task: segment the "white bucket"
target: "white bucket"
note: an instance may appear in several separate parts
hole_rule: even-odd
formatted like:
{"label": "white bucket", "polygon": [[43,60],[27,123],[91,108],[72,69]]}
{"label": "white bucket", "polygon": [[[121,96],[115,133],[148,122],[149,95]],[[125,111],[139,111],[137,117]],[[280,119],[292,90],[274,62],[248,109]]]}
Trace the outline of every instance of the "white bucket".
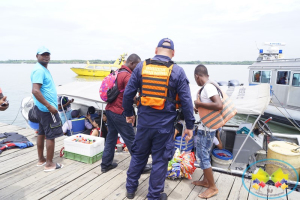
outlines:
{"label": "white bucket", "polygon": [[226,169],[228,169],[229,165],[232,163],[232,159],[228,160],[223,160],[216,158],[213,154],[212,156],[212,166],[221,168]]}

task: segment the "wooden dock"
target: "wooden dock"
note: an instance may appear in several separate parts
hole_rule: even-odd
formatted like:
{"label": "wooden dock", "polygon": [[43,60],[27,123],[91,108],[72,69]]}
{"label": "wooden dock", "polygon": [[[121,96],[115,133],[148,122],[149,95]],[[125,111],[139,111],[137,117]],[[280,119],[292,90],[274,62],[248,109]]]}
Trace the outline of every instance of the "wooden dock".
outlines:
{"label": "wooden dock", "polygon": [[[5,151],[0,155],[0,199],[28,199],[32,200],[37,199],[105,199],[110,200],[114,199],[118,200],[122,199],[126,199],[126,187],[125,189],[126,174],[130,161],[130,157],[128,153],[116,153],[115,157],[115,161],[119,164],[118,167],[106,173],[101,173],[100,165],[101,161],[91,164],[86,164],[71,160],[62,158],[58,155],[63,145],[63,139],[66,137],[61,137],[56,140],[54,161],[65,164],[63,168],[52,172],[44,172],[42,167],[37,167],[37,153],[36,146],[24,149],[13,149]],[[214,172],[214,176],[216,184],[219,189],[219,194],[209,199],[214,200],[222,200],[226,199],[233,200],[245,200],[247,199],[252,200],[261,199],[249,193],[244,187],[241,178],[225,174]],[[191,185],[192,181],[201,179],[203,175],[202,169],[197,169],[193,175],[193,180],[181,179],[183,180],[166,180],[165,185],[165,191],[170,199],[178,200],[185,199],[199,199],[198,194],[206,189],[202,187]],[[0,123],[0,133],[9,132],[17,132],[25,136],[36,145],[36,134],[31,129],[26,129],[11,125]],[[143,174],[140,179],[138,188],[135,199],[145,199],[148,191],[149,174]],[[295,191],[279,199],[300,200],[300,193]],[[271,195],[282,189],[272,186],[266,186],[261,191]],[[246,180],[245,185],[253,191],[250,180]],[[283,192],[286,194],[289,190]]]}

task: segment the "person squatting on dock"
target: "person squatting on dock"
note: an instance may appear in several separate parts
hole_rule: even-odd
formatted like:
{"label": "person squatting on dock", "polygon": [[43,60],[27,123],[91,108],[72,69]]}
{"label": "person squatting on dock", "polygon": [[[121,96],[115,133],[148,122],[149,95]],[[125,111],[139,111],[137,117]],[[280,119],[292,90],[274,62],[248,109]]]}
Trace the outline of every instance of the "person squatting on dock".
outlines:
{"label": "person squatting on dock", "polygon": [[[198,196],[201,198],[209,198],[217,194],[218,190],[214,182],[214,180],[210,160],[210,149],[212,148],[213,142],[215,135],[216,129],[210,129],[205,126],[201,123],[198,127],[197,135],[196,148],[197,157],[200,159],[200,167],[204,173],[204,177],[202,181],[193,181],[193,185],[200,186],[208,188]],[[204,87],[201,93],[200,97],[198,93],[198,98],[194,101],[195,107],[195,112],[197,115],[199,109],[203,108],[211,110],[222,110],[223,106],[222,102],[217,89],[213,84],[209,83],[209,77],[207,69],[204,65],[198,65],[195,69],[194,75],[196,83],[200,86]]]}
{"label": "person squatting on dock", "polygon": [[132,156],[127,175],[126,187],[127,191],[126,197],[130,199],[134,198],[138,185],[138,181],[143,170],[148,160],[149,154],[152,153],[152,168],[149,181],[149,191],[147,197],[149,200],[158,199],[166,199],[167,195],[163,193],[165,180],[167,172],[168,161],[172,159],[175,150],[173,137],[174,131],[174,123],[177,115],[176,108],[176,94],[178,94],[181,104],[187,127],[184,134],[187,134],[186,140],[192,139],[193,133],[194,121],[192,100],[189,86],[189,82],[183,69],[171,61],[171,58],[174,57],[174,44],[172,40],[165,38],[159,42],[155,52],[156,56],[143,62],[139,63],[133,72],[125,90],[123,100],[123,105],[125,112],[127,123],[133,123],[135,119],[133,109],[133,100],[138,90],[141,92],[138,108],[138,120],[137,131],[134,142],[131,149]]}
{"label": "person squatting on dock", "polygon": [[[39,123],[39,127],[37,140],[38,160],[37,166],[44,166],[44,171],[51,171],[62,168],[64,165],[57,163],[53,163],[54,150],[55,144],[55,138],[62,136],[63,134],[61,122],[57,109],[58,109],[57,94],[56,88],[52,77],[47,67],[50,60],[50,51],[44,47],[40,47],[37,51],[36,57],[38,62],[35,65],[31,73],[32,91],[35,107],[36,112]],[[44,148],[44,141],[46,137],[46,144],[47,154],[45,159],[43,154]]]}

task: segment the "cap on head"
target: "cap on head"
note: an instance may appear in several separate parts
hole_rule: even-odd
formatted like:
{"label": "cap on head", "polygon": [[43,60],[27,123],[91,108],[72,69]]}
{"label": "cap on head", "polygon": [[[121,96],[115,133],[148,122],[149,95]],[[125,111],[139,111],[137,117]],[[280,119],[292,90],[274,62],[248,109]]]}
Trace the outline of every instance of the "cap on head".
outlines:
{"label": "cap on head", "polygon": [[44,46],[42,46],[38,48],[37,53],[37,54],[41,54],[40,55],[44,53],[48,53],[51,54],[49,49],[48,49]]}
{"label": "cap on head", "polygon": [[[173,50],[174,50],[174,44],[172,40],[168,38],[164,38],[160,40],[157,47],[167,48]],[[162,44],[166,42],[170,44],[170,46],[168,46]]]}
{"label": "cap on head", "polygon": [[89,106],[91,107],[88,107],[88,113],[90,114],[94,114],[95,112],[95,108],[93,106]]}
{"label": "cap on head", "polygon": [[73,110],[71,113],[71,117],[74,118],[78,117],[80,113],[79,114],[79,110]]}

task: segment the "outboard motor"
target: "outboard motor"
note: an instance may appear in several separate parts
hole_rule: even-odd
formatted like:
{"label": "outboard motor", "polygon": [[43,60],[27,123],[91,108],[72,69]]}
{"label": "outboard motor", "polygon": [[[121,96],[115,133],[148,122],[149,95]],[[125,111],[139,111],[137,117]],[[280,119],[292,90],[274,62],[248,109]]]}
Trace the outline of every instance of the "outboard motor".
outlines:
{"label": "outboard motor", "polygon": [[228,85],[226,81],[221,81],[217,82],[219,86],[227,86]]}
{"label": "outboard motor", "polygon": [[229,80],[228,82],[228,86],[240,86],[239,81],[237,80]]}

